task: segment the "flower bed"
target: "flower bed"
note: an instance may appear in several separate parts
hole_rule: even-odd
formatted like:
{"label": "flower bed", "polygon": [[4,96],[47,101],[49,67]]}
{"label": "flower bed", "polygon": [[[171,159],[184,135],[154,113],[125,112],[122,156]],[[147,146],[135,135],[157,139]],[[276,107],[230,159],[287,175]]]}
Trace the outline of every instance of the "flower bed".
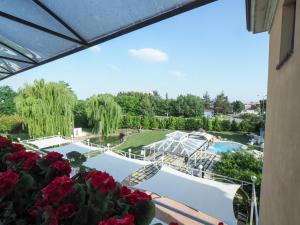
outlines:
{"label": "flower bed", "polygon": [[99,171],[87,172],[80,173],[72,178],[70,177],[71,167],[68,161],[64,159],[62,154],[55,152],[51,152],[44,156],[31,152],[26,152],[24,146],[17,144],[13,144],[8,138],[0,137],[0,224],[11,225],[35,225],[39,224],[48,225],[131,225],[149,225],[155,215],[155,208],[150,195],[138,190],[132,190],[115,181],[108,173]]}

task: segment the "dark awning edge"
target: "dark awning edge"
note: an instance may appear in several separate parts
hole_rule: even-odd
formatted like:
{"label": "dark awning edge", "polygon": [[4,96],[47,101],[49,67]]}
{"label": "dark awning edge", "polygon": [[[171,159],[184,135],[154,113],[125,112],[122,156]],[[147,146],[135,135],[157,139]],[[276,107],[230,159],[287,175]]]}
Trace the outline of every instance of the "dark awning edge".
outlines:
{"label": "dark awning edge", "polygon": [[[72,54],[83,50],[93,46],[110,40],[123,35],[155,23],[185,12],[207,4],[217,0],[195,0],[173,9],[162,13],[155,16],[136,23],[127,27],[120,29],[105,36],[96,39],[91,41],[92,42],[87,42],[67,24],[63,21],[59,21],[61,18],[54,18],[57,20],[63,25],[77,37],[76,41],[78,45],[80,43],[79,47],[72,48],[54,56],[38,62],[33,60],[32,60],[31,64],[27,67],[14,72],[9,73],[7,76],[1,77],[0,75],[0,81],[4,79],[8,78],[17,74],[39,66],[53,61]],[[56,37],[59,38],[69,38],[65,35],[61,35],[63,37]],[[53,34],[56,35],[60,35],[54,31]],[[1,59],[5,60],[4,56],[0,57]],[[16,63],[17,62],[22,60],[15,59]],[[32,0],[36,3],[40,1]],[[49,10],[48,14],[51,14],[51,10]],[[46,27],[45,29],[46,32],[49,31]],[[44,28],[38,27],[39,30]],[[26,57],[27,59],[31,59],[27,56]],[[41,7],[45,7],[43,4]],[[54,17],[57,15],[51,15]]]}

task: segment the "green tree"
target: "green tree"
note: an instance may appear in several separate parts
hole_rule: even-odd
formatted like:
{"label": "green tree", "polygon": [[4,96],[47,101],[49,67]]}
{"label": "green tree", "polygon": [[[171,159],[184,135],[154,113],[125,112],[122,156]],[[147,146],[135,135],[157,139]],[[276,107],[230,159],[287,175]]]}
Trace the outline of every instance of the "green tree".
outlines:
{"label": "green tree", "polygon": [[86,100],[86,107],[87,117],[91,126],[93,126],[93,132],[107,137],[118,129],[119,122],[121,114],[121,108],[115,101],[111,95],[94,95]]}
{"label": "green tree", "polygon": [[211,109],[212,105],[212,101],[210,97],[210,96],[207,91],[206,91],[204,95],[203,94],[203,98],[204,108],[207,109]]}
{"label": "green tree", "polygon": [[16,98],[16,108],[18,113],[23,117],[25,125],[27,128],[30,137],[37,137],[57,134],[59,132],[63,135],[70,136],[72,129],[74,120],[73,111],[76,101],[76,97],[72,90],[69,89],[65,84],[61,83],[49,82],[47,83],[43,80],[36,80],[33,85],[26,85],[22,90],[21,88],[20,93]]}
{"label": "green tree", "polygon": [[239,113],[242,112],[245,108],[244,102],[243,104],[242,102],[238,100],[233,102],[232,103],[233,112],[235,113]]}
{"label": "green tree", "polygon": [[174,116],[194,117],[198,117],[203,115],[204,113],[204,108],[203,101],[200,97],[193,95],[188,94],[188,95],[185,96],[183,95],[178,96],[176,100],[174,100],[170,101],[170,107],[171,115]]}
{"label": "green tree", "polygon": [[[252,154],[246,153],[242,151],[236,152],[227,152],[222,155],[221,161],[215,163],[213,167],[213,172],[217,174],[222,175],[236,179],[246,181],[252,183],[251,177],[255,175],[257,179],[256,183],[257,195],[258,197],[260,195],[260,191],[262,175],[263,161],[262,159],[256,159]],[[251,185],[247,185],[249,186],[245,186],[245,190],[246,190],[249,196],[251,196]]]}
{"label": "green tree", "polygon": [[85,102],[82,100],[78,100],[75,106],[73,111],[74,115],[74,126],[77,127],[82,127],[87,128],[88,126],[88,121],[85,106]]}
{"label": "green tree", "polygon": [[217,96],[214,102],[214,112],[217,114],[227,114],[232,112],[232,106],[228,100],[228,99],[227,95],[226,97],[223,91],[221,94],[217,95]]}
{"label": "green tree", "polygon": [[8,86],[0,86],[0,115],[12,115],[16,113],[16,108],[14,100],[15,96],[16,98],[17,93]]}

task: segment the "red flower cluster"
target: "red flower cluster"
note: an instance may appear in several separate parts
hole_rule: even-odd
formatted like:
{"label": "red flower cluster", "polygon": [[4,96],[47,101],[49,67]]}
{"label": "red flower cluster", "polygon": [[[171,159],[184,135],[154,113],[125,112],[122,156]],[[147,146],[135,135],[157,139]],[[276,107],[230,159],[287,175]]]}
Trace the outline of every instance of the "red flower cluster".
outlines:
{"label": "red flower cluster", "polygon": [[49,152],[46,156],[42,157],[47,161],[54,161],[59,160],[63,158],[63,155],[57,152]]}
{"label": "red flower cluster", "polygon": [[128,214],[125,214],[123,219],[111,218],[108,219],[99,223],[98,225],[134,225],[134,216],[130,214],[126,213]]}
{"label": "red flower cluster", "polygon": [[11,144],[11,141],[8,139],[4,137],[0,136],[0,147],[5,147],[10,144]]}
{"label": "red flower cluster", "polygon": [[36,161],[41,157],[36,153],[23,151],[19,151],[12,154],[7,157],[7,161],[13,162],[16,163],[22,163],[22,168],[27,171],[28,171],[33,168],[36,164]]}
{"label": "red flower cluster", "polygon": [[14,143],[12,145],[12,149],[16,152],[21,151],[25,151],[26,150],[24,146],[22,144]]}
{"label": "red flower cluster", "polygon": [[58,174],[62,175],[61,176],[65,175],[69,176],[71,172],[71,167],[68,161],[64,160],[59,160],[61,161],[56,161],[50,164],[50,167],[54,168]]}
{"label": "red flower cluster", "polygon": [[49,204],[56,202],[58,202],[62,200],[71,193],[72,193],[74,184],[71,178],[67,177],[68,176],[65,176],[61,177],[57,177],[48,185],[44,188],[42,189],[43,197]]}
{"label": "red flower cluster", "polygon": [[8,171],[6,172],[0,173],[0,196],[3,196],[8,194],[12,192],[13,191],[15,186],[19,179],[19,175],[13,171]]}
{"label": "red flower cluster", "polygon": [[120,192],[121,197],[125,198],[131,205],[135,206],[138,202],[143,201],[145,201],[152,200],[151,196],[145,193],[138,190],[136,190],[133,192],[127,187],[126,186],[122,186]]}
{"label": "red flower cluster", "polygon": [[75,211],[75,208],[73,204],[67,203],[69,204],[65,204],[59,207],[56,212],[56,217],[59,221],[60,220],[69,218],[73,216]]}
{"label": "red flower cluster", "polygon": [[95,188],[99,190],[103,193],[109,193],[115,190],[116,184],[116,183],[112,176],[111,177],[108,173],[99,171],[94,171],[96,172],[90,172],[87,174],[85,179],[91,183]]}

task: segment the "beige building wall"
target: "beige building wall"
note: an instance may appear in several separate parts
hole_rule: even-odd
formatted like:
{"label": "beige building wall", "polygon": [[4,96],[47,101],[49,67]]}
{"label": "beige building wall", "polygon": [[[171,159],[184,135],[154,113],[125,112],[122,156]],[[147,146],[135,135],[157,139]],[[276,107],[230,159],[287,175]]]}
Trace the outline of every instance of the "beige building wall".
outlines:
{"label": "beige building wall", "polygon": [[266,127],[265,160],[264,158],[263,180],[261,196],[260,225],[293,225],[300,224],[300,0],[297,0],[296,19],[295,42],[294,53],[283,65],[278,71],[276,67],[279,62],[280,43],[281,37],[282,7],[284,0],[279,0],[276,13],[270,35],[269,69],[268,82],[268,103]]}

